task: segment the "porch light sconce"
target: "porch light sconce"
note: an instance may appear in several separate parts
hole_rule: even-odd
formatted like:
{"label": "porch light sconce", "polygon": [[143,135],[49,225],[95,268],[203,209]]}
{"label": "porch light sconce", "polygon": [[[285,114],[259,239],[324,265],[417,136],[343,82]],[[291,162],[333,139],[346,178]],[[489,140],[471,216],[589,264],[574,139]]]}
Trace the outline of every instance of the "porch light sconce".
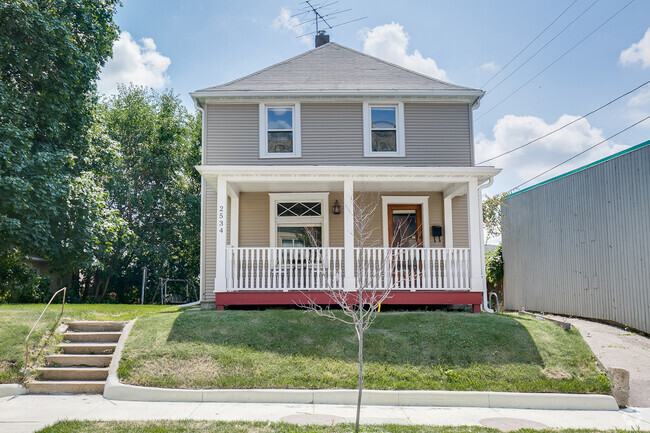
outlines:
{"label": "porch light sconce", "polygon": [[333,214],[337,215],[341,213],[341,207],[339,204],[338,200],[336,200],[332,208],[332,210]]}

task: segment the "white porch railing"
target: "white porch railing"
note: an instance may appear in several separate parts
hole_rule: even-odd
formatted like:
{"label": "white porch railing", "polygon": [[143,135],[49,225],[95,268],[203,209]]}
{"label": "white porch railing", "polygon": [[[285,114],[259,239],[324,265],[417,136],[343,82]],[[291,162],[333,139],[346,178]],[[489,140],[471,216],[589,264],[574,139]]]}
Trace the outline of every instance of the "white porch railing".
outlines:
{"label": "white porch railing", "polygon": [[343,287],[344,248],[275,248],[263,247],[241,248],[227,247],[226,275],[228,288],[236,290],[322,290],[332,288]]}
{"label": "white porch railing", "polygon": [[[226,276],[228,290],[321,290],[343,288],[344,262],[344,249],[340,247],[314,248],[226,247]],[[355,266],[355,280],[360,286],[375,287],[390,287],[394,290],[469,290],[469,248],[354,248]]]}
{"label": "white porch railing", "polygon": [[365,287],[389,287],[393,290],[416,290],[420,289],[433,290],[447,289],[464,290],[469,290],[469,248],[355,248],[356,282]]}

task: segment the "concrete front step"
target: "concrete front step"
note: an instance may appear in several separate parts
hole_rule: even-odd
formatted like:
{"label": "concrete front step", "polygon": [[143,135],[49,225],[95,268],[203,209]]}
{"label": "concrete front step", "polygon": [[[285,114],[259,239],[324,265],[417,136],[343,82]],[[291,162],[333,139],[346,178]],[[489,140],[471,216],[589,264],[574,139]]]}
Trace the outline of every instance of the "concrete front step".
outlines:
{"label": "concrete front step", "polygon": [[117,331],[121,332],[123,328],[127,322],[113,321],[77,321],[68,323],[68,331],[89,332],[113,332]]}
{"label": "concrete front step", "polygon": [[66,341],[71,342],[117,342],[121,336],[121,332],[117,331],[112,331],[110,332],[67,332],[63,334]]}
{"label": "concrete front step", "polygon": [[83,393],[92,394],[102,394],[104,389],[105,382],[104,380],[96,381],[42,381],[39,380],[30,382],[25,385],[30,393],[39,394],[79,394]]}
{"label": "concrete front step", "polygon": [[72,354],[56,354],[54,355],[47,355],[46,359],[48,366],[61,366],[66,367],[79,366],[102,367],[108,367],[113,356],[109,354],[105,355]]}
{"label": "concrete front step", "polygon": [[89,343],[84,343],[76,342],[74,343],[61,343],[57,346],[62,349],[64,354],[112,354],[115,349],[117,345],[116,343],[97,343],[93,342]]}
{"label": "concrete front step", "polygon": [[105,367],[41,367],[37,369],[40,374],[39,379],[42,380],[56,380],[85,381],[106,380],[109,368]]}

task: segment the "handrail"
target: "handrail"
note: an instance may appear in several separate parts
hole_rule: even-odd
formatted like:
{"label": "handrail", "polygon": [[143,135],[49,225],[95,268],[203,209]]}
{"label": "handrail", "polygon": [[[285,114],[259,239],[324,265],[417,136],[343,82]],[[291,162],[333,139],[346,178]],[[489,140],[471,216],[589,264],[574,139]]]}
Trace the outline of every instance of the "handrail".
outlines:
{"label": "handrail", "polygon": [[28,360],[28,342],[29,338],[39,322],[54,299],[56,295],[63,291],[64,292],[62,302],[61,316],[63,314],[65,302],[66,292],[66,287],[63,287],[53,294],[50,300],[28,334],[25,340],[25,363],[24,368],[27,372]]}

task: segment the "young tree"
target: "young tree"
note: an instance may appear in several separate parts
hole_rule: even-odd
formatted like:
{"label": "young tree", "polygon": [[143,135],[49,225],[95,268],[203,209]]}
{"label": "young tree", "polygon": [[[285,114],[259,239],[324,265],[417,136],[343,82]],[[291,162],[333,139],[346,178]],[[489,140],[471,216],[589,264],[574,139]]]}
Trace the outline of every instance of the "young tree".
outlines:
{"label": "young tree", "polygon": [[490,238],[496,237],[501,235],[503,228],[503,214],[500,207],[505,206],[503,201],[508,194],[509,193],[499,193],[490,197],[485,194],[482,204],[483,223],[485,228],[485,232],[486,240]]}
{"label": "young tree", "polygon": [[[360,195],[353,200],[353,226],[355,242],[361,258],[371,257],[372,260],[361,259],[357,264],[354,287],[337,287],[332,282],[338,280],[344,280],[338,276],[334,278],[323,278],[327,287],[325,291],[334,305],[339,308],[341,312],[331,309],[329,305],[324,306],[311,300],[309,293],[303,292],[310,302],[300,306],[320,316],[347,324],[354,328],[358,341],[358,392],[355,425],[354,431],[358,433],[363,386],[363,355],[364,333],[374,322],[382,302],[390,298],[392,289],[404,279],[411,277],[409,273],[420,272],[419,269],[409,269],[401,260],[400,254],[391,249],[373,250],[372,254],[365,251],[378,245],[376,224],[372,221],[380,202],[379,197],[371,197]],[[391,246],[395,248],[405,247],[404,240],[413,235],[406,221],[403,220],[393,226],[393,241]],[[312,231],[308,231],[314,245],[318,245],[318,240]]]}

